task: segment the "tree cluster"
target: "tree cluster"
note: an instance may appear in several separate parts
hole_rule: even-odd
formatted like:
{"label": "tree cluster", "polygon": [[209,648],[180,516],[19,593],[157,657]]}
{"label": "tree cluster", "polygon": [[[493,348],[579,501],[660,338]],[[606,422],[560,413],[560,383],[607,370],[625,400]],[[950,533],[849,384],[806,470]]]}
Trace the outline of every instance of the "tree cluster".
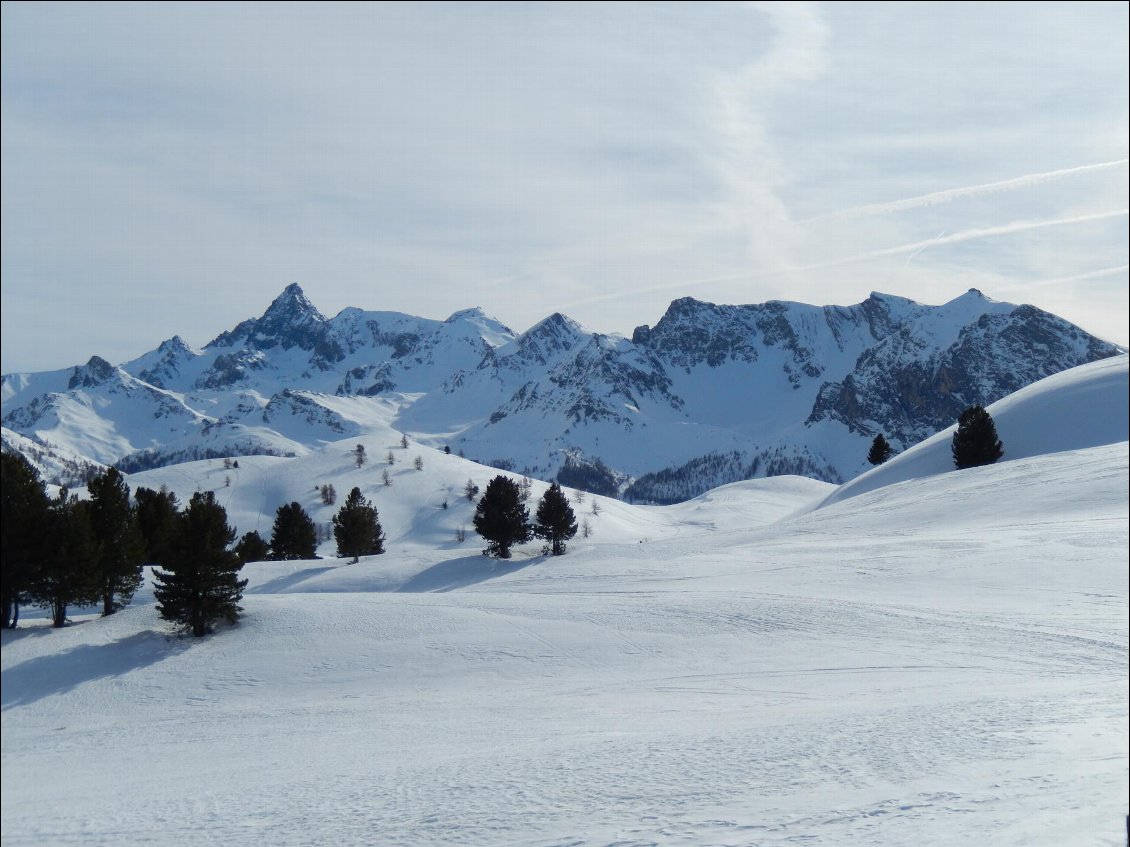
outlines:
{"label": "tree cluster", "polygon": [[49,609],[54,627],[65,626],[68,606],[101,604],[104,616],[113,613],[128,603],[141,583],[145,544],[140,531],[137,509],[131,506],[129,491],[120,473],[113,467],[94,477],[89,484],[90,500],[80,500],[63,487],[55,498],[49,498],[37,472],[21,455],[4,452],[0,458],[0,499],[3,503],[0,518],[0,566],[2,570],[2,624],[6,629],[17,625],[20,605],[34,604]]}
{"label": "tree cluster", "polygon": [[539,501],[534,522],[530,522],[529,513],[524,504],[528,491],[524,497],[521,485],[500,474],[489,483],[477,505],[473,521],[476,531],[488,542],[484,554],[506,559],[511,557],[511,547],[524,543],[535,537],[547,541],[544,552],[553,556],[563,555],[566,550],[566,541],[574,537],[578,530],[575,516],[562,489],[554,482]]}
{"label": "tree cluster", "polygon": [[158,613],[168,620],[188,626],[197,637],[206,634],[218,619],[236,620],[245,580],[237,580],[241,559],[227,548],[235,536],[212,492],[196,493],[182,513],[172,492],[138,488],[131,504],[130,491],[121,474],[112,467],[90,481],[88,500],[80,500],[63,488],[55,498],[48,497],[37,473],[20,455],[2,454],[2,547],[0,561],[3,572],[3,626],[15,627],[20,604],[34,604],[49,610],[54,627],[66,625],[68,607],[101,604],[103,615],[110,615],[127,605],[142,582],[144,562],[161,566],[154,574]]}

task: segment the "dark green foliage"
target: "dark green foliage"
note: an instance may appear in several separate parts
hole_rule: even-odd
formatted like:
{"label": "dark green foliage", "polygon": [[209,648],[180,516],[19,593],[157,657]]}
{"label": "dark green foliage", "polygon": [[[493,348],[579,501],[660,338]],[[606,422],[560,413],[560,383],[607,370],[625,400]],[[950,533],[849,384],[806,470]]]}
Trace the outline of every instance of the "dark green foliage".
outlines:
{"label": "dark green foliage", "polygon": [[868,454],[867,459],[870,464],[877,466],[883,464],[893,455],[893,450],[881,432],[875,436]]}
{"label": "dark green foliage", "polygon": [[555,556],[564,555],[566,548],[566,541],[576,535],[578,528],[574,514],[558,483],[553,483],[540,500],[538,505],[533,533],[536,537],[546,540],[549,552]]}
{"label": "dark green foliage", "polygon": [[332,520],[338,557],[352,557],[353,564],[358,562],[361,555],[372,555],[384,553],[384,538],[377,511],[368,499],[363,497],[359,488],[354,486],[345,503]]}
{"label": "dark green foliage", "polygon": [[317,534],[316,528],[312,520],[299,503],[293,502],[278,508],[274,522],[270,544],[272,560],[295,560],[316,558]]}
{"label": "dark green foliage", "polygon": [[954,434],[952,442],[952,451],[955,467],[961,469],[993,464],[1003,455],[1003,444],[998,438],[994,423],[990,414],[982,406],[974,405],[964,410],[959,417],[958,427]]}
{"label": "dark green foliage", "polygon": [[178,514],[179,504],[175,494],[162,488],[159,492],[146,488],[139,488],[135,493],[137,522],[144,544],[144,560],[151,564],[167,565],[171,559],[178,529]]}
{"label": "dark green foliage", "polygon": [[40,561],[47,520],[49,501],[37,471],[20,454],[4,452],[0,456],[0,596],[3,628],[14,628],[18,619],[19,605],[29,602],[29,592]]}
{"label": "dark green foliage", "polygon": [[102,593],[103,615],[109,615],[128,604],[142,581],[142,566],[145,555],[145,544],[138,526],[136,512],[131,506],[129,488],[122,475],[112,467],[89,483],[92,528],[97,546],[97,569]]}
{"label": "dark green foliage", "polygon": [[238,580],[238,573],[242,566],[234,552],[227,549],[235,537],[235,531],[227,523],[226,511],[216,502],[214,492],[195,493],[185,511],[178,516],[176,541],[166,570],[155,571],[155,596],[158,612],[162,618],[189,627],[194,637],[201,637],[211,631],[215,622],[221,619],[234,623],[242,609],[238,604],[248,580]]}
{"label": "dark green foliage", "polygon": [[68,494],[67,489],[63,488],[56,499],[49,502],[41,561],[32,583],[31,598],[38,605],[50,610],[54,628],[63,627],[66,622],[68,605],[90,605],[101,599],[101,583],[97,571],[97,545],[91,525],[90,504]]}
{"label": "dark green foliage", "polygon": [[519,486],[509,478],[499,475],[490,482],[477,505],[473,521],[476,531],[489,542],[484,554],[504,559],[510,558],[510,546],[528,541],[531,536],[528,511],[522,503]]}
{"label": "dark green foliage", "polygon": [[618,493],[618,482],[613,472],[599,458],[588,462],[579,460],[568,455],[564,464],[557,474],[556,481],[562,485],[609,497],[616,497]]}
{"label": "dark green foliage", "polygon": [[257,531],[251,531],[244,534],[234,548],[234,552],[242,564],[267,560],[270,554],[270,547]]}
{"label": "dark green foliage", "polygon": [[644,474],[632,482],[623,492],[623,498],[628,501],[664,505],[685,501],[702,492],[721,485],[752,478],[758,473],[760,460],[756,457],[751,464],[742,452],[736,450],[725,453],[712,453],[692,459],[682,465]]}

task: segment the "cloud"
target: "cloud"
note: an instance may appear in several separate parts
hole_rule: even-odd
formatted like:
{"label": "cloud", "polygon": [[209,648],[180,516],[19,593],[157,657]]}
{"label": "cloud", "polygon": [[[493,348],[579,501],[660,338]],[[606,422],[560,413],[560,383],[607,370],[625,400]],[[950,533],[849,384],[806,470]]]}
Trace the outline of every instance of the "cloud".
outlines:
{"label": "cloud", "polygon": [[1129,160],[1121,159],[1116,161],[1085,165],[1017,177],[984,184],[940,191],[894,201],[864,205],[816,216],[799,222],[829,221],[853,219],[876,215],[884,215],[949,202],[957,199],[983,196],[1002,191],[1031,187],[1062,178],[1093,173],[1126,166]]}
{"label": "cloud", "polygon": [[[1080,16],[1072,7],[933,4],[699,4],[593,6],[466,4],[233,5],[215,10],[188,4],[2,4],[2,367],[39,369],[83,362],[93,352],[124,361],[176,332],[199,344],[262,308],[287,282],[298,281],[324,313],[350,305],[438,317],[477,304],[520,331],[563,306],[594,330],[623,332],[662,313],[670,298],[693,292],[724,303],[778,298],[852,303],[875,287],[925,299],[974,279],[988,283],[1065,277],[1127,262],[1125,226],[1059,226],[1053,243],[968,233],[1077,217],[1124,204],[1126,172],[1126,151],[1125,10],[1115,3]],[[1073,314],[1119,313],[1116,274],[1095,280]],[[839,209],[815,224],[795,221]]]}

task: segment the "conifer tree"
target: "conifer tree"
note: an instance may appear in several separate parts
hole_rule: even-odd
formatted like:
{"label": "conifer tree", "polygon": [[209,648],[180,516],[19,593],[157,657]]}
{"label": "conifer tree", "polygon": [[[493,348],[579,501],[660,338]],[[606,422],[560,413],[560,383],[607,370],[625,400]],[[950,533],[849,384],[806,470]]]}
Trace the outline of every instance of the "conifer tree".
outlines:
{"label": "conifer tree", "polygon": [[993,464],[1003,455],[1003,444],[998,438],[994,422],[987,410],[977,404],[964,410],[960,415],[957,429],[952,440],[952,451],[955,467],[961,469]]}
{"label": "conifer tree", "polygon": [[234,548],[234,552],[242,564],[267,560],[270,554],[270,548],[266,540],[256,531],[252,530],[244,534]]}
{"label": "conifer tree", "polygon": [[489,542],[483,554],[505,559],[510,558],[512,545],[527,542],[531,535],[528,511],[521,501],[519,486],[507,477],[498,474],[488,485],[476,508],[473,523],[478,534]]}
{"label": "conifer tree", "polygon": [[167,565],[173,553],[178,529],[179,504],[176,495],[162,487],[159,491],[139,487],[134,495],[137,504],[136,509],[137,522],[144,542],[144,561],[151,564]]}
{"label": "conifer tree", "polygon": [[136,512],[131,506],[129,488],[119,471],[112,467],[90,482],[88,488],[91,498],[91,521],[97,548],[97,567],[101,588],[104,617],[109,615],[128,604],[142,581],[142,566],[145,555],[145,545],[138,526]]}
{"label": "conifer tree", "polygon": [[383,544],[384,538],[377,511],[368,499],[363,497],[359,488],[353,487],[344,505],[332,519],[334,535],[337,545],[337,553],[339,557],[352,557],[352,563],[358,562],[361,555],[376,555],[384,552]]}
{"label": "conifer tree", "polygon": [[533,534],[537,537],[548,541],[547,548],[553,557],[563,555],[566,549],[566,541],[576,535],[578,527],[574,514],[558,483],[552,483],[550,487],[539,501]]}
{"label": "conifer tree", "polygon": [[56,498],[49,502],[41,563],[32,585],[31,596],[37,604],[50,610],[53,627],[60,628],[66,625],[68,606],[94,604],[101,598],[101,584],[97,571],[97,546],[91,526],[89,502],[77,500],[64,486]]}
{"label": "conifer tree", "polygon": [[201,637],[212,631],[215,622],[221,619],[234,623],[242,609],[238,604],[248,580],[238,580],[238,574],[242,566],[235,554],[227,549],[235,536],[235,530],[227,524],[226,511],[215,500],[214,492],[194,493],[186,510],[178,516],[176,540],[168,569],[155,571],[155,595],[158,613],[165,619],[189,627],[194,637]]}
{"label": "conifer tree", "polygon": [[875,436],[868,454],[867,459],[870,464],[877,466],[883,464],[891,457],[893,450],[881,432]]}
{"label": "conifer tree", "polygon": [[295,560],[316,558],[317,532],[313,521],[298,502],[292,502],[277,509],[270,542],[271,560]]}
{"label": "conifer tree", "polygon": [[40,562],[47,521],[49,501],[38,473],[21,454],[4,452],[0,456],[0,572],[0,598],[3,628],[14,628],[18,620],[20,605],[29,602],[29,593]]}

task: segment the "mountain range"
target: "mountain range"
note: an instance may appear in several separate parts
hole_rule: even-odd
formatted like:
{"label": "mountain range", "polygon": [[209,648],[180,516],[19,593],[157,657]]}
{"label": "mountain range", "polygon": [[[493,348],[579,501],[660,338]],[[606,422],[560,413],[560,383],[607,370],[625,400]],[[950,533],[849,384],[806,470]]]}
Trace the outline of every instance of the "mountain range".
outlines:
{"label": "mountain range", "polygon": [[640,326],[628,337],[592,333],[558,312],[519,334],[477,309],[460,310],[444,321],[349,307],[330,319],[320,313],[297,284],[288,285],[259,318],[247,319],[196,350],[177,335],[132,361],[115,365],[98,356],[67,370],[2,376],[4,444],[34,460],[46,477],[60,482],[104,464],[132,472],[191,459],[258,454],[303,455],[324,445],[390,425],[426,445],[441,447],[498,467],[646,502],[676,502],[732,481],[793,473],[840,483],[865,471],[869,442],[879,432],[899,451],[952,424],[963,408],[989,404],[1048,375],[1126,352],[1039,308],[993,301],[974,289],[939,307],[877,292],[854,306],[814,306],[777,300],[755,305],[717,305],[687,297],[673,301],[655,327]]}

